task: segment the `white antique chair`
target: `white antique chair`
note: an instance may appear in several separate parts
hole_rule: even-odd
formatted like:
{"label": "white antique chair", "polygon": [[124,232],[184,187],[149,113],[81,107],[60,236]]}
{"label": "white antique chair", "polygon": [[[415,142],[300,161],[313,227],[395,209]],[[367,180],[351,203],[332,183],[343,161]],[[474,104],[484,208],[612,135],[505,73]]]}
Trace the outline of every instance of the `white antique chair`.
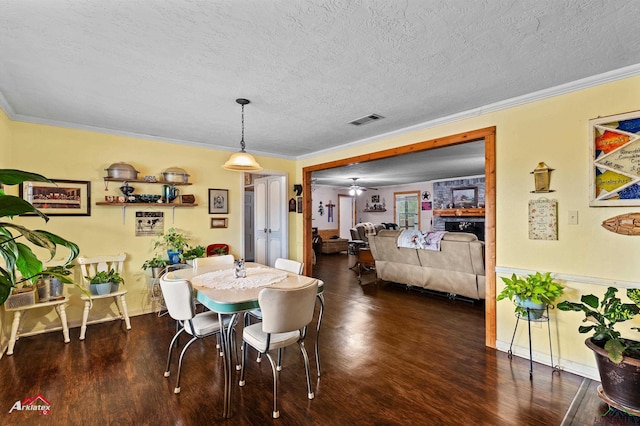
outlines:
{"label": "white antique chair", "polygon": [[[187,350],[192,343],[199,339],[214,335],[219,335],[220,329],[220,322],[218,314],[212,311],[200,313],[196,313],[193,305],[194,296],[193,289],[190,282],[186,280],[172,280],[165,275],[160,278],[160,284],[169,315],[178,323],[176,333],[172,339],[169,348],[166,367],[164,377],[170,377],[170,366],[173,349],[177,347],[179,336],[184,332],[193,336],[184,346],[181,352],[178,365],[176,385],[174,389],[174,393],[180,393],[180,374],[184,356]],[[229,318],[225,318],[223,327],[229,326]],[[233,344],[235,347],[235,338]]]}
{"label": "white antique chair", "polygon": [[[93,303],[100,300],[109,300],[115,304],[118,312],[119,318],[125,321],[126,329],[130,331],[131,327],[125,297],[127,290],[123,289],[122,284],[117,291],[102,295],[96,295],[92,294],[91,297],[83,294],[81,298],[84,302],[84,308],[81,328],[80,333],[80,341],[85,339],[87,325],[90,324],[108,321],[113,318],[102,318],[89,321],[89,314],[93,306]],[[100,271],[108,271],[112,269],[122,275],[123,269],[123,263],[126,258],[126,254],[122,253],[114,256],[78,257],[77,262],[81,269],[82,277],[88,292],[90,288],[87,277],[93,276]],[[120,298],[120,305],[117,303]]]}
{"label": "white antique chair", "polygon": [[246,351],[248,344],[268,358],[272,367],[273,379],[273,418],[279,418],[279,413],[277,406],[277,395],[278,371],[269,350],[279,350],[297,343],[303,356],[307,383],[308,399],[314,399],[314,394],[311,387],[308,356],[304,344],[307,326],[313,319],[318,283],[314,282],[304,287],[292,289],[276,288],[264,288],[259,292],[258,301],[262,311],[262,321],[248,326],[243,329],[242,359],[240,386],[245,386],[245,369]]}

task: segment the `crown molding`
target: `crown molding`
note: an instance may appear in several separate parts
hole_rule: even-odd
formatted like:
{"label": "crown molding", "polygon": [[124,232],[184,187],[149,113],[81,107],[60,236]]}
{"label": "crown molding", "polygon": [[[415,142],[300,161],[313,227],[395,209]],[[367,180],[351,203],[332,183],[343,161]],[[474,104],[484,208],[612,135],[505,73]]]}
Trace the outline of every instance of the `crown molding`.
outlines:
{"label": "crown molding", "polygon": [[310,158],[368,144],[374,142],[428,129],[487,114],[554,97],[623,79],[640,75],[640,63],[630,66],[607,72],[527,94],[453,114],[400,129],[344,144],[340,146],[317,151],[297,157],[298,160]]}

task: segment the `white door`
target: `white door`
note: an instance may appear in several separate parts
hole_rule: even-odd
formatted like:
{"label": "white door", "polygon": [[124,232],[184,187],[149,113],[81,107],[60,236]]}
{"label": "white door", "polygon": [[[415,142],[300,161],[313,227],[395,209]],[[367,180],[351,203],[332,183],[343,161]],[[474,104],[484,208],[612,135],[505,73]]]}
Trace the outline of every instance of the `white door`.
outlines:
{"label": "white door", "polygon": [[244,195],[244,210],[245,214],[244,219],[244,257],[246,261],[254,261],[255,257],[254,242],[254,191],[245,190]]}
{"label": "white door", "polygon": [[254,200],[255,210],[255,262],[274,267],[276,257],[288,257],[288,218],[287,213],[288,203],[286,199],[286,176],[273,176],[256,180],[254,184],[255,196]]}
{"label": "white door", "polygon": [[339,212],[339,234],[340,238],[351,239],[350,230],[355,224],[354,221],[354,209],[353,211],[354,197],[338,194],[339,206],[338,204]]}

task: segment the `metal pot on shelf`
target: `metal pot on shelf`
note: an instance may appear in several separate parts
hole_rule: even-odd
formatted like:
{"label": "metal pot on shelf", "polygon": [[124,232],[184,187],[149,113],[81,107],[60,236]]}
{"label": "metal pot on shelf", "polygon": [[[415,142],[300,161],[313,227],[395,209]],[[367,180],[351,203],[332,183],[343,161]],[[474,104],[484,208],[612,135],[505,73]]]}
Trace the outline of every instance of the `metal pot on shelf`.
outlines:
{"label": "metal pot on shelf", "polygon": [[164,170],[162,174],[163,181],[174,183],[187,183],[190,175],[183,169],[178,167],[171,167]]}
{"label": "metal pot on shelf", "polygon": [[108,178],[121,179],[137,180],[138,174],[139,173],[134,167],[129,164],[122,162],[112,164],[106,169]]}

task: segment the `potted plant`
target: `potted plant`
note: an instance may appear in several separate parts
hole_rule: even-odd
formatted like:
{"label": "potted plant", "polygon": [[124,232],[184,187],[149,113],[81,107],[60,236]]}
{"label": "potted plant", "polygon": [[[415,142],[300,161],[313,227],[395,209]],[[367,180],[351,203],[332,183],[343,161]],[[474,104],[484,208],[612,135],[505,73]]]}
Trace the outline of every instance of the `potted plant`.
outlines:
{"label": "potted plant", "polygon": [[164,248],[167,252],[170,264],[175,264],[180,263],[180,255],[185,249],[189,247],[188,240],[184,234],[173,227],[170,227],[166,232],[157,234],[158,238],[154,244],[154,250],[158,248]]}
{"label": "potted plant", "polygon": [[151,269],[151,274],[153,278],[158,278],[164,268],[168,265],[168,261],[163,258],[159,255],[156,255],[154,258],[146,260],[142,266],[143,270]]}
{"label": "potted plant", "polygon": [[552,278],[549,272],[543,273],[537,272],[534,274],[530,274],[525,277],[519,277],[514,273],[511,278],[501,277],[506,286],[497,297],[498,301],[505,299],[510,299],[516,306],[515,312],[528,319],[540,319],[549,305],[563,293],[563,286]]}
{"label": "potted plant", "polygon": [[88,277],[84,277],[90,282],[90,290],[93,295],[105,295],[117,291],[120,284],[124,284],[124,279],[113,268],[108,271],[98,271],[94,276]]}
{"label": "potted plant", "polygon": [[[44,249],[48,251],[49,259],[54,257],[59,246],[67,247],[69,254],[65,262],[67,264],[77,257],[80,251],[76,244],[48,231],[38,230],[31,230],[23,226],[11,222],[11,218],[27,213],[33,213],[48,222],[49,218],[28,202],[22,198],[6,194],[0,189],[0,218],[5,219],[0,222],[0,256],[4,261],[0,268],[0,305],[4,304],[12,290],[17,286],[21,287],[26,284],[31,284],[33,279],[40,277],[43,270],[43,263],[25,242]],[[9,185],[17,185],[27,181],[52,182],[40,174],[13,169],[0,169],[0,184]]]}
{"label": "potted plant", "polygon": [[[620,298],[616,296],[618,289],[609,286],[601,302],[594,294],[582,295],[580,303],[565,301],[558,304],[558,310],[583,312],[585,317],[583,321],[591,324],[579,326],[578,331],[582,333],[594,332],[592,337],[586,339],[585,343],[594,353],[601,380],[601,388],[598,395],[610,405],[626,411],[633,410],[635,415],[640,414],[640,342],[622,337],[620,332],[615,329],[616,324],[635,318],[640,312],[640,289],[627,289],[627,297],[634,303],[623,303]],[[632,327],[632,329],[640,331],[640,327]]]}
{"label": "potted plant", "polygon": [[206,251],[205,247],[198,245],[187,250],[183,252],[180,256],[182,260],[186,261],[186,263],[191,265],[196,257],[197,258],[205,257]]}
{"label": "potted plant", "polygon": [[75,265],[71,264],[62,265],[54,266],[46,268],[43,272],[43,276],[49,277],[50,283],[50,293],[51,297],[58,297],[62,295],[62,284],[66,283],[68,284],[72,284],[75,282],[69,277],[72,273],[72,269]]}

